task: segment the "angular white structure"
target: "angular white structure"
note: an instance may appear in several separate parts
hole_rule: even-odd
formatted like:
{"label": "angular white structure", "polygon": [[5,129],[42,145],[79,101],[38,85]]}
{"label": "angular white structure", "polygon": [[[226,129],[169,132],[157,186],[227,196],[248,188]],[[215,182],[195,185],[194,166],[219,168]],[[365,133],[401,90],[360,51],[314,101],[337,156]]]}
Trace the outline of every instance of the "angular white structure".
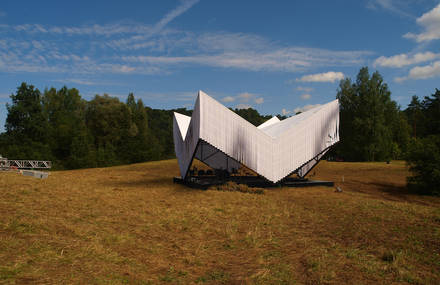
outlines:
{"label": "angular white structure", "polygon": [[220,103],[203,92],[199,91],[191,118],[187,116],[174,112],[173,130],[175,149],[182,179],[187,178],[193,158],[196,158],[214,169],[221,169],[231,171],[239,168],[241,163],[268,180],[275,183],[294,173],[301,177],[305,176],[329,149],[333,145],[339,141],[339,106],[338,99],[281,121],[276,116],[257,127],[256,127]]}

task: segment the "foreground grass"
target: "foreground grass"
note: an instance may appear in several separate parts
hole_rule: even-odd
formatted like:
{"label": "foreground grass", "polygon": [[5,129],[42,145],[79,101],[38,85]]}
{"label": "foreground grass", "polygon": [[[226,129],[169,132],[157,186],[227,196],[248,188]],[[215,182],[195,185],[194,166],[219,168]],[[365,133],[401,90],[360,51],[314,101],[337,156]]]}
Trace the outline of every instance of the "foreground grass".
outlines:
{"label": "foreground grass", "polygon": [[164,161],[109,168],[53,172],[45,181],[10,173],[0,173],[0,283],[46,283],[118,284],[122,283],[145,284],[168,283],[231,284],[288,284],[393,283],[436,284],[440,278],[440,198],[417,196],[406,193],[404,187],[407,172],[403,163],[336,163],[322,162],[317,168],[315,178],[335,180],[344,192],[338,193],[327,187],[305,188],[277,188],[266,190],[264,195],[230,192],[193,190],[172,183],[172,177],[178,174],[176,160]]}

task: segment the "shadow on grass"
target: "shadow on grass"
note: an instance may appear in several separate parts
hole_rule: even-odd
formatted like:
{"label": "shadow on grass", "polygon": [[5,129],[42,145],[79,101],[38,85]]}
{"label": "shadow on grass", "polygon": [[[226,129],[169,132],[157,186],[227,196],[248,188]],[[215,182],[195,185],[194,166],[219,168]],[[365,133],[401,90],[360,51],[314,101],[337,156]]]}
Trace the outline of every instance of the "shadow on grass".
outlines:
{"label": "shadow on grass", "polygon": [[388,183],[380,182],[364,182],[356,181],[356,184],[361,184],[365,187],[363,187],[359,190],[355,188],[352,188],[351,191],[369,194],[373,196],[378,196],[383,199],[386,199],[392,201],[397,201],[413,203],[424,205],[428,205],[431,204],[422,199],[425,195],[421,195],[412,191],[405,186],[407,185],[397,185]]}
{"label": "shadow on grass", "polygon": [[186,192],[205,191],[200,189],[188,187],[184,185],[174,183],[172,177],[156,177],[145,175],[144,177],[130,180],[115,180],[109,179],[101,182],[106,186],[112,187],[116,189],[132,188],[141,189],[145,189],[145,190],[153,188],[165,188],[172,189],[180,193]]}
{"label": "shadow on grass", "polygon": [[107,186],[118,187],[136,187],[167,186],[173,185],[173,183],[172,178],[166,177],[153,177],[149,176],[149,177],[138,178],[130,180],[112,180],[110,179],[102,181],[103,184]]}

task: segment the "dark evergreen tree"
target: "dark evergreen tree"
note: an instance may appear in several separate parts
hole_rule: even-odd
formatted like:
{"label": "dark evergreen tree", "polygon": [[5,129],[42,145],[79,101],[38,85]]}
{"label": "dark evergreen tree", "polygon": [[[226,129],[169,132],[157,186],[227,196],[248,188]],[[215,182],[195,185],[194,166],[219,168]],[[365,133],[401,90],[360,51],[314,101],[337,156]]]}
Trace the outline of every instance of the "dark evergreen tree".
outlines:
{"label": "dark evergreen tree", "polygon": [[408,108],[405,112],[410,119],[417,128],[414,128],[414,137],[407,153],[406,159],[412,174],[408,179],[408,187],[412,190],[418,193],[440,195],[440,105],[440,90],[436,89],[432,97],[426,96],[421,104],[418,98],[414,98]]}

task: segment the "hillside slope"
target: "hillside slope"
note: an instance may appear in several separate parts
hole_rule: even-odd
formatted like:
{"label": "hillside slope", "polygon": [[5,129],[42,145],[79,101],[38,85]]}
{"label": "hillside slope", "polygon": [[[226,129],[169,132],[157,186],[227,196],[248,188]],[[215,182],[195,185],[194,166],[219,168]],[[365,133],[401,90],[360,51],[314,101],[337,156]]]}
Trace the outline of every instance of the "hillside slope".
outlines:
{"label": "hillside slope", "polygon": [[0,173],[0,283],[105,283],[116,284],[123,283],[148,284],[164,283],[251,284],[296,283],[368,283],[372,284],[397,282],[412,283],[435,283],[440,277],[440,198],[408,195],[404,188],[407,171],[403,162],[381,163],[338,163],[322,162],[316,169],[316,179],[332,179],[343,189],[342,193],[334,192],[334,188],[323,187],[309,188],[270,188],[262,195],[209,190],[205,191],[191,189],[172,183],[172,177],[178,174],[177,162],[173,160],[155,162],[108,168],[53,172],[45,181],[10,173]]}

